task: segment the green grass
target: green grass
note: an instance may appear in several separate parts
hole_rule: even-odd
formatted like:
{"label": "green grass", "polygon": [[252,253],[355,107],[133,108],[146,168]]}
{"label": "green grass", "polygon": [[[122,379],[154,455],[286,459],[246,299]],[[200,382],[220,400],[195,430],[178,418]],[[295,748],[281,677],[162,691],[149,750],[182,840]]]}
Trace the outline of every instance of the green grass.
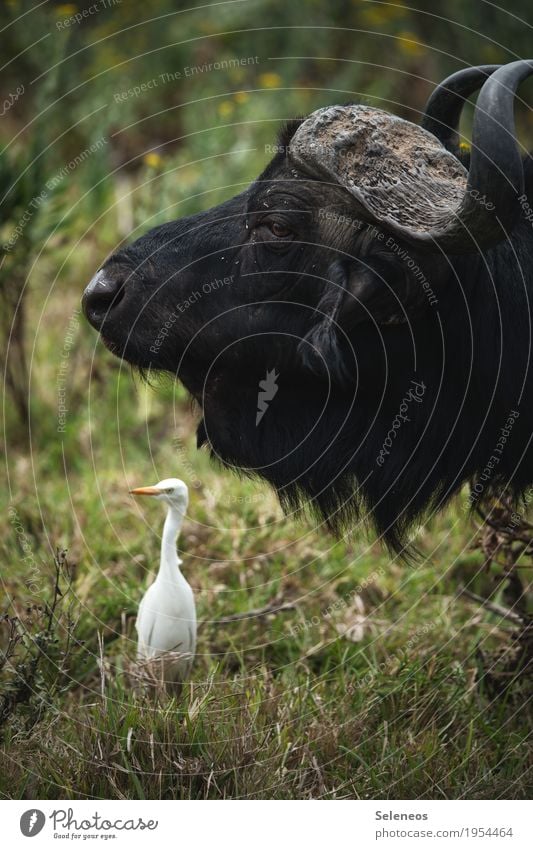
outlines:
{"label": "green grass", "polygon": [[[51,302],[36,337],[31,442],[19,431],[9,452],[2,532],[4,612],[20,616],[30,644],[43,632],[43,614],[27,612],[28,605],[51,602],[54,548],[66,547],[73,581],[56,613],[54,653],[44,648],[45,658],[25,700],[16,705],[4,724],[0,791],[5,797],[232,798],[527,798],[530,765],[528,695],[511,689],[496,698],[485,686],[478,648],[490,653],[511,643],[511,626],[457,593],[458,583],[475,580],[475,589],[490,591],[490,577],[479,572],[480,556],[466,550],[474,527],[453,507],[419,534],[422,557],[411,565],[394,561],[357,528],[350,539],[336,542],[323,531],[295,518],[283,517],[273,495],[261,485],[222,472],[193,447],[194,416],[182,390],[169,384],[152,391],[99,347],[91,331],[81,323],[70,358],[68,422],[65,435],[55,432],[55,379],[68,320],[78,302],[76,292]],[[140,690],[132,684],[135,611],[149,573],[157,564],[163,515],[158,504],[133,504],[128,488],[180,474],[193,485],[190,510],[181,541],[186,574],[195,590],[200,621],[198,653],[191,682],[177,703]],[[223,622],[216,620],[266,606],[277,597],[293,606],[275,614]],[[3,672],[3,687],[13,686],[14,671]],[[16,510],[17,527],[8,515],[9,504]],[[68,631],[72,645],[64,658]]]}
{"label": "green grass", "polygon": [[[194,447],[195,416],[182,388],[168,383],[150,389],[105,350],[77,313],[82,287],[97,263],[118,241],[112,208],[91,232],[73,226],[68,241],[54,235],[30,275],[31,431],[20,428],[8,403],[4,411],[7,484],[0,492],[3,613],[18,617],[22,640],[0,673],[1,795],[12,798],[116,797],[121,798],[527,798],[531,791],[530,697],[521,684],[496,694],[486,681],[499,651],[512,647],[513,625],[457,593],[460,584],[504,602],[490,574],[481,569],[482,557],[469,547],[475,530],[459,503],[419,531],[416,541],[422,555],[410,565],[392,559],[358,527],[342,542],[298,517],[283,517],[274,495],[261,484],[223,472]],[[182,476],[191,486],[191,507],[180,542],[186,575],[195,590],[201,627],[192,679],[177,703],[139,690],[132,680],[136,608],[158,560],[163,514],[159,505],[134,503],[128,489],[171,476]],[[71,580],[48,628],[47,608],[53,600],[54,553],[67,548]],[[134,192],[133,209],[139,222],[157,210],[161,198],[149,185]],[[66,360],[66,432],[57,433],[57,378]],[[290,606],[277,614],[226,620],[266,606],[277,598]],[[199,194],[215,183],[215,165],[192,186]],[[262,153],[246,161],[251,173],[259,171]],[[8,641],[9,621],[3,621],[0,633],[4,652]],[[171,170],[160,179],[168,186],[174,178]],[[68,333],[74,338],[65,358]]]}

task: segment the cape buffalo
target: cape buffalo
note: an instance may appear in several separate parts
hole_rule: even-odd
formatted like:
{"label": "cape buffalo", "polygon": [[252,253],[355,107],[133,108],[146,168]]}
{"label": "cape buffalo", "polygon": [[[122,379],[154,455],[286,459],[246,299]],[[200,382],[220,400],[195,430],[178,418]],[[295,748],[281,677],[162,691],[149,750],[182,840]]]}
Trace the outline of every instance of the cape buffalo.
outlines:
{"label": "cape buffalo", "polygon": [[[450,76],[431,95],[419,126],[374,107],[352,104],[322,108],[283,127],[273,159],[251,186],[221,205],[155,228],[109,258],[88,285],[83,298],[84,313],[113,353],[142,369],[164,370],[178,377],[203,408],[197,439],[225,464],[265,478],[276,488],[285,509],[309,505],[337,532],[359,520],[371,522],[393,551],[404,548],[410,527],[448,499],[468,480],[474,484],[472,499],[503,490],[518,498],[533,481],[533,387],[531,363],[533,272],[533,170],[530,157],[519,154],[513,113],[516,88],[533,70],[533,61],[517,61],[506,65],[469,68]],[[470,150],[459,144],[458,126],[464,101],[478,89]]]}

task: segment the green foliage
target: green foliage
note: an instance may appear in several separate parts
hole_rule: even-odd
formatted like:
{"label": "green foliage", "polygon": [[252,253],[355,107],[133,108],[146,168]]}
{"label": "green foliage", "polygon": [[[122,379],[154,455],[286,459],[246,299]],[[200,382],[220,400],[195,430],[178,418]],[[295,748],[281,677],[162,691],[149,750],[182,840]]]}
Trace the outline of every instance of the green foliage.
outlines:
{"label": "green foliage", "polygon": [[[10,486],[18,523],[6,519],[1,538],[7,613],[24,617],[27,606],[50,594],[50,577],[35,596],[35,573],[49,575],[50,544],[69,548],[73,629],[67,676],[41,699],[14,711],[5,731],[8,756],[3,767],[0,791],[9,796],[64,798],[80,795],[133,798],[309,798],[495,798],[528,798],[530,696],[514,688],[495,698],[484,685],[487,668],[479,657],[513,645],[514,626],[456,592],[478,574],[486,585],[470,584],[489,596],[491,582],[479,572],[482,560],[464,550],[472,530],[459,509],[440,517],[420,535],[421,559],[410,566],[391,561],[377,545],[368,544],[357,528],[351,538],[338,542],[294,518],[283,519],[272,494],[259,484],[220,473],[194,445],[193,417],[182,391],[168,385],[154,391],[138,383],[103,351],[91,366],[94,338],[80,326],[76,340],[78,353],[69,382],[69,427],[57,434],[51,414],[53,395],[35,415],[48,426],[35,429],[32,447],[34,483],[25,452],[10,455]],[[200,622],[198,652],[192,678],[179,703],[139,690],[132,672],[135,650],[134,617],[140,597],[158,561],[162,516],[158,504],[135,505],[127,494],[130,486],[152,482],[169,474],[181,475],[191,484],[191,507],[180,543],[187,576],[195,591]],[[34,380],[41,386],[58,361],[57,328],[39,334]],[[278,599],[289,605],[280,612],[249,616]],[[31,704],[45,705],[34,724]],[[66,302],[61,313],[64,327],[71,308]]]}
{"label": "green foliage", "polygon": [[20,616],[4,615],[1,620],[3,644],[0,660],[0,735],[10,740],[19,733],[25,734],[32,733],[39,722],[50,712],[58,714],[60,697],[70,688],[72,681],[69,671],[73,651],[74,609],[69,597],[70,590],[68,568],[65,552],[59,550],[54,557],[54,571],[50,576],[51,588],[39,586],[39,600],[32,599]]}
{"label": "green foliage", "polygon": [[[323,531],[281,514],[272,494],[259,484],[223,473],[194,448],[194,416],[182,389],[169,383],[149,389],[107,353],[78,313],[82,288],[109,251],[131,234],[230,197],[262,170],[280,122],[330,102],[364,99],[415,119],[434,83],[460,66],[525,57],[530,50],[526,0],[513,3],[513,17],[491,4],[449,0],[413,7],[361,0],[296,4],[272,0],[206,5],[192,0],[187,13],[171,0],[140,4],[123,2],[66,26],[82,5],[11,0],[5,4],[11,23],[1,34],[4,97],[22,85],[25,91],[6,111],[0,129],[1,242],[7,242],[35,198],[45,193],[0,267],[6,339],[18,315],[16,364],[32,363],[13,378],[19,387],[19,415],[4,405],[7,483],[0,493],[5,627],[0,695],[6,708],[0,793],[11,797],[230,798],[527,798],[530,792],[528,697],[512,687],[495,698],[485,685],[491,653],[513,647],[514,625],[456,592],[461,583],[502,603],[478,554],[466,548],[472,529],[460,508],[419,530],[421,557],[412,567],[392,561],[356,527],[351,538],[334,543]],[[161,515],[155,507],[134,507],[127,490],[170,475],[183,476],[192,486],[191,510],[181,542],[187,575],[195,590],[201,623],[194,675],[180,702],[156,700],[133,684],[136,605],[159,557]],[[49,569],[56,547],[68,549],[71,585],[49,626],[46,611],[54,599]],[[531,141],[525,107],[520,107],[519,124],[525,141]],[[280,612],[249,616],[277,600],[287,604]],[[58,415],[63,383],[66,416]],[[31,579],[47,575],[37,591]],[[25,316],[17,305],[25,291]]]}

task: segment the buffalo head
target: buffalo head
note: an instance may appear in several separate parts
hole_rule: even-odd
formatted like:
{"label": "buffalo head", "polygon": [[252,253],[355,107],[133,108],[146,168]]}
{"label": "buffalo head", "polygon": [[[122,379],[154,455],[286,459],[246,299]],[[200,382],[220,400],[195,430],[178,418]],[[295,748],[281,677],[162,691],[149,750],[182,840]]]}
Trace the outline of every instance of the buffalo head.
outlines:
{"label": "buffalo head", "polygon": [[[109,258],[84,291],[84,312],[112,352],[140,368],[162,370],[177,376],[204,409],[197,438],[226,464],[263,476],[276,487],[286,507],[308,502],[336,529],[364,512],[394,548],[403,544],[403,531],[428,507],[439,505],[481,468],[503,415],[519,403],[511,392],[507,398],[497,369],[497,340],[491,339],[493,353],[485,357],[481,336],[490,332],[486,306],[504,274],[500,252],[510,251],[524,193],[524,166],[514,137],[513,100],[517,84],[533,71],[532,62],[515,62],[503,67],[486,66],[458,72],[437,88],[428,103],[420,127],[378,109],[360,105],[330,106],[289,124],[280,135],[277,153],[258,179],[243,192],[213,209],[157,227]],[[471,155],[460,154],[457,128],[464,100],[481,86],[474,117]],[[480,285],[487,285],[483,308],[479,307]],[[503,462],[490,481],[495,486],[504,470]]]}

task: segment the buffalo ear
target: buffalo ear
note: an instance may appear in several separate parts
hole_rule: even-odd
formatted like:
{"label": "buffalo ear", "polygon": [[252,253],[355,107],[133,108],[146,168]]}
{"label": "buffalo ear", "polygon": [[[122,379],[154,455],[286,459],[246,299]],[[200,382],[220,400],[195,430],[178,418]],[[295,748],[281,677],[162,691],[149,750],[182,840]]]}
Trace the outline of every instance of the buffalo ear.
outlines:
{"label": "buffalo ear", "polygon": [[378,325],[402,324],[408,321],[408,313],[412,312],[419,306],[423,296],[422,288],[409,272],[408,267],[392,255],[383,253],[378,256],[374,256],[363,259],[350,261],[347,270],[346,293],[338,315],[338,322],[347,330],[363,321],[370,321]]}
{"label": "buffalo ear", "polygon": [[314,371],[322,375],[327,373],[330,379],[342,383],[353,380],[355,363],[350,341],[350,331],[362,322],[370,322],[376,325],[401,324],[407,322],[409,313],[419,308],[423,295],[422,287],[409,273],[407,267],[394,257],[383,254],[360,259],[354,258],[334,261],[330,267],[325,290],[315,310],[316,318],[312,328],[300,342],[299,349],[305,363]]}
{"label": "buffalo ear", "polygon": [[348,329],[365,320],[373,320],[378,323],[387,317],[390,306],[391,298],[387,296],[387,285],[373,267],[360,260],[354,260],[345,264],[345,294],[338,313],[338,320],[344,328]]}
{"label": "buffalo ear", "polygon": [[312,327],[299,343],[299,351],[305,364],[316,373],[338,383],[345,384],[350,376],[344,361],[344,349],[347,337],[343,341],[339,336],[345,336],[339,323],[339,319],[347,292],[349,273],[346,262],[337,259],[330,267],[324,293],[315,309],[315,319]]}

